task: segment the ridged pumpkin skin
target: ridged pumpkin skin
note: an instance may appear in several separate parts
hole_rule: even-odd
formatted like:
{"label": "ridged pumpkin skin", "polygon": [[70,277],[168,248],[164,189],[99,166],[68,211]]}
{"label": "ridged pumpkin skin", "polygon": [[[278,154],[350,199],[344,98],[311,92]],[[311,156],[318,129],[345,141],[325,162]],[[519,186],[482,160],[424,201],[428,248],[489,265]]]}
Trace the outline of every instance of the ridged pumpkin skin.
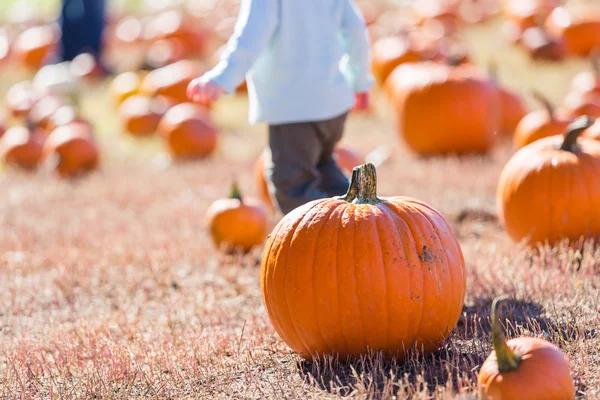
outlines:
{"label": "ridged pumpkin skin", "polygon": [[6,131],[0,140],[0,158],[4,164],[19,167],[28,170],[34,170],[38,165],[42,155],[43,141],[40,136],[24,127],[13,127]]}
{"label": "ridged pumpkin skin", "polygon": [[204,69],[200,63],[188,60],[183,60],[149,72],[144,78],[141,85],[141,93],[152,96],[157,95],[161,95],[172,99],[178,103],[183,103],[188,101],[186,92],[188,84],[194,79],[202,75]]}
{"label": "ridged pumpkin skin", "polygon": [[206,213],[206,224],[209,230],[213,243],[218,247],[230,252],[238,249],[248,252],[253,248],[263,243],[268,233],[268,216],[264,209],[253,200],[242,199],[236,186],[231,198],[217,200],[211,204]]}
{"label": "ridged pumpkin skin", "polygon": [[494,350],[483,364],[478,375],[479,394],[482,400],[571,400],[575,398],[575,391],[568,358],[554,345],[542,339],[527,337],[516,338],[507,342],[503,336],[497,316],[496,306],[501,298],[497,298],[492,305],[492,334]]}
{"label": "ridged pumpkin skin", "polygon": [[386,82],[386,92],[391,99],[392,105],[397,115],[399,133],[410,149],[419,154],[426,155],[457,153],[486,152],[493,146],[496,132],[499,127],[499,100],[495,85],[489,80],[478,74],[472,66],[466,65],[455,67],[428,62],[402,64],[394,70]]}
{"label": "ridged pumpkin skin", "polygon": [[419,51],[411,47],[410,40],[399,36],[383,37],[376,41],[372,47],[372,71],[378,85],[382,86],[388,77],[396,67],[402,64],[412,62],[419,62],[422,58]]}
{"label": "ridged pumpkin skin", "polygon": [[168,110],[161,120],[157,129],[158,132],[164,140],[167,147],[173,157],[182,159],[201,158],[205,157],[213,153],[216,148],[218,137],[216,128],[213,125],[208,111],[202,107],[198,105],[190,103],[183,103],[175,106]]}
{"label": "ridged pumpkin skin", "polygon": [[[255,182],[259,191],[259,197],[261,201],[269,210],[274,211],[274,206],[269,191],[268,184],[265,177],[265,160],[269,155],[269,149],[265,149],[258,159],[255,165],[254,172]],[[334,155],[338,164],[346,173],[351,174],[354,167],[361,165],[364,161],[358,154],[348,147],[343,144],[337,144]]]}
{"label": "ridged pumpkin skin", "polygon": [[60,126],[50,133],[44,145],[43,154],[44,161],[50,158],[56,158],[57,162],[55,166],[55,171],[57,175],[63,178],[69,178],[78,176],[96,169],[99,163],[99,150],[94,140],[91,125],[79,122],[73,122],[69,124]]}
{"label": "ridged pumpkin skin", "polygon": [[563,141],[563,136],[555,136],[539,140],[519,150],[507,163],[501,175],[497,193],[500,216],[510,237],[517,242],[525,240],[529,245],[547,241],[552,244],[564,238],[577,239],[583,236],[597,238],[600,234],[600,187],[598,179],[600,175],[600,142],[582,137],[572,151],[559,150]]}
{"label": "ridged pumpkin skin", "polygon": [[413,346],[428,353],[438,348],[454,328],[462,311],[465,289],[465,264],[459,244],[446,221],[437,211],[422,202],[408,197],[376,198],[374,165],[368,164],[354,169],[351,188],[346,196],[313,201],[289,213],[279,222],[266,243],[261,266],[261,289],[268,314],[277,332],[292,350],[305,358],[322,354],[339,354],[341,359],[365,355],[369,350],[382,351],[385,355],[402,359]]}

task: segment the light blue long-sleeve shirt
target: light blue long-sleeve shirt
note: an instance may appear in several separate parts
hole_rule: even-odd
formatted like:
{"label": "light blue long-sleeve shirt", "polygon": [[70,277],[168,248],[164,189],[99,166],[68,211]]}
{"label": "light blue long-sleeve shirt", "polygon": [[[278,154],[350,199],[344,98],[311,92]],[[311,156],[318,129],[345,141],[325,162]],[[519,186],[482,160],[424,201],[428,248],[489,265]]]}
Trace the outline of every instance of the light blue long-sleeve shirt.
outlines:
{"label": "light blue long-sleeve shirt", "polygon": [[233,93],[238,85],[247,79],[250,104],[249,119],[251,123],[264,122],[273,125],[288,123],[326,120],[349,111],[354,103],[354,94],[366,91],[374,84],[371,73],[368,34],[362,15],[352,0],[242,0],[240,12],[234,31],[218,64],[204,76],[211,79],[229,93]]}

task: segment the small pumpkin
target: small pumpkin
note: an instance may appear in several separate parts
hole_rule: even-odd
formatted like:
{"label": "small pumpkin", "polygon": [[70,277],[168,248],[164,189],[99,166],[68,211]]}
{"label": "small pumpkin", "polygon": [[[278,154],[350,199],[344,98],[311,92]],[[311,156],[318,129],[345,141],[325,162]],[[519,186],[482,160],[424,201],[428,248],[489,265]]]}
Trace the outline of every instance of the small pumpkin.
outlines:
{"label": "small pumpkin", "polygon": [[577,93],[581,94],[594,93],[600,95],[600,54],[595,54],[592,58],[591,56],[592,71],[581,72],[574,77],[571,82],[570,89],[570,93]]}
{"label": "small pumpkin", "polygon": [[202,75],[204,69],[200,63],[188,60],[182,60],[150,72],[145,76],[142,82],[140,92],[149,96],[160,95],[170,98],[179,103],[183,103],[188,101],[186,91],[189,84],[192,80]]}
{"label": "small pumpkin", "polygon": [[[268,184],[265,175],[265,161],[270,155],[270,149],[265,149],[256,162],[254,172],[255,182],[259,191],[259,197],[263,204],[268,207],[269,210],[274,211],[274,205],[270,195]],[[356,152],[346,145],[341,143],[336,146],[334,152],[334,156],[338,164],[347,174],[351,174],[354,167],[356,167],[364,163],[364,161]]]}
{"label": "small pumpkin", "polygon": [[372,45],[372,71],[377,83],[381,86],[396,67],[404,63],[421,61],[422,59],[420,52],[412,47],[408,38],[397,35],[379,39]]}
{"label": "small pumpkin", "polygon": [[83,53],[76,56],[69,64],[69,70],[74,77],[92,82],[98,81],[106,76],[106,70],[102,66],[95,56],[89,53]]}
{"label": "small pumpkin", "polygon": [[564,101],[564,107],[563,112],[567,118],[574,119],[581,116],[588,116],[592,118],[596,118],[600,117],[600,93],[592,92],[582,93],[572,92],[567,95]]}
{"label": "small pumpkin", "polygon": [[183,60],[190,55],[185,44],[181,39],[175,38],[168,39],[161,39],[156,41],[151,44],[146,53],[147,64],[154,69],[163,67],[178,61]]}
{"label": "small pumpkin", "polygon": [[38,165],[42,155],[43,141],[42,137],[32,130],[21,126],[9,128],[0,139],[0,158],[4,164],[21,168],[27,170],[34,170]]}
{"label": "small pumpkin", "polygon": [[118,106],[124,102],[127,98],[137,94],[140,92],[141,82],[146,73],[142,72],[138,72],[128,71],[129,72],[124,72],[116,76],[111,83],[109,90],[114,103]]}
{"label": "small pumpkin", "polygon": [[48,60],[52,53],[56,51],[59,37],[57,30],[53,25],[43,25],[28,28],[21,33],[16,39],[14,45],[14,53],[17,60],[24,66],[33,70],[37,70]]}
{"label": "small pumpkin", "polygon": [[498,317],[499,302],[504,298],[497,298],[493,301],[491,314],[493,351],[483,364],[478,375],[479,394],[482,400],[571,400],[575,398],[575,390],[568,358],[554,345],[540,338],[526,337],[521,337],[506,341],[502,332]]}
{"label": "small pumpkin", "polygon": [[31,81],[21,81],[10,87],[6,95],[6,108],[13,117],[18,118],[24,118],[30,113],[31,109],[37,101],[39,97],[38,93]]}
{"label": "small pumpkin", "polygon": [[[564,136],[555,136],[541,139],[520,149],[507,163],[501,175],[497,192],[500,216],[510,237],[516,242],[525,241],[530,244],[547,242],[553,244],[562,239],[576,240],[583,236],[588,237],[600,237],[600,189],[596,183],[600,170],[600,141],[578,137],[593,124],[587,117],[582,117],[569,126]],[[585,201],[581,201],[581,193],[585,194]]]}
{"label": "small pumpkin", "polygon": [[97,169],[99,162],[99,149],[95,142],[92,128],[90,124],[79,122],[73,122],[68,124],[60,126],[53,130],[47,138],[43,150],[43,159],[47,162],[54,162],[54,170],[56,174],[62,178],[73,178]]}
{"label": "small pumpkin", "polygon": [[48,121],[47,126],[47,132],[49,133],[58,127],[64,125],[69,124],[73,122],[78,122],[85,123],[89,124],[89,122],[82,118],[79,114],[75,106],[68,104],[61,107],[52,115]]}
{"label": "small pumpkin", "polygon": [[451,0],[421,0],[412,3],[412,10],[419,20],[419,24],[423,24],[432,21],[442,24],[447,33],[455,33],[462,22],[459,15],[459,1]]}
{"label": "small pumpkin", "polygon": [[28,116],[29,119],[33,124],[44,132],[49,133],[49,127],[51,118],[59,109],[68,104],[68,102],[64,97],[53,94],[47,94],[49,95],[42,96],[33,106]]}
{"label": "small pumpkin", "polygon": [[562,38],[569,52],[579,56],[589,56],[596,48],[600,47],[600,17],[592,10],[586,9],[577,14],[564,7],[557,7],[552,12],[546,21],[546,26],[549,32],[556,38]]}
{"label": "small pumpkin", "polygon": [[119,116],[124,128],[124,131],[134,136],[147,136],[155,132],[162,117],[167,110],[167,104],[159,98],[154,98],[142,95],[133,95],[125,100],[121,105],[119,109]]}
{"label": "small pumpkin", "polygon": [[217,200],[211,204],[206,213],[206,224],[211,236],[213,243],[219,248],[223,249],[227,252],[232,252],[236,250],[240,250],[247,252],[264,242],[268,232],[268,216],[264,209],[252,199],[243,199],[238,186],[234,181],[232,188],[230,198]]}
{"label": "small pumpkin", "polygon": [[496,83],[499,98],[500,108],[500,124],[499,133],[513,136],[516,127],[521,120],[527,113],[525,105],[519,95],[515,92],[499,84],[497,74],[497,67],[495,63],[490,66],[490,74],[492,81]]}
{"label": "small pumpkin", "polygon": [[183,49],[187,54],[198,55],[203,55],[207,47],[209,37],[207,33],[200,24],[192,24],[186,17],[185,13],[180,10],[168,10],[160,13],[149,20],[149,27],[148,27],[150,39],[155,40],[175,40],[180,43]]}
{"label": "small pumpkin", "polygon": [[341,360],[364,355],[371,351],[380,351],[386,356],[404,358],[410,348],[431,352],[438,348],[454,329],[462,311],[465,292],[465,264],[459,243],[445,219],[435,210],[421,201],[407,197],[378,198],[376,191],[376,171],[372,163],[354,168],[350,188],[345,196],[312,201],[287,214],[274,229],[266,243],[261,265],[261,290],[268,314],[277,332],[292,350],[305,358],[326,354],[338,354]]}
{"label": "small pumpkin", "polygon": [[545,108],[529,112],[517,125],[514,134],[514,144],[516,148],[521,148],[540,139],[551,136],[563,134],[569,125],[569,120],[564,119],[556,114],[553,106],[548,99],[539,92],[535,91],[534,96],[537,100],[543,104]]}
{"label": "small pumpkin", "polygon": [[168,110],[162,118],[158,126],[157,131],[163,139],[172,156],[180,159],[203,158],[213,153],[216,148],[218,136],[217,130],[214,126],[207,110],[201,106],[191,103],[183,103],[175,106]]}
{"label": "small pumpkin", "polygon": [[567,48],[563,38],[551,38],[543,27],[536,26],[526,29],[521,36],[521,43],[523,47],[527,52],[532,60],[555,61],[561,61],[565,59],[567,55]]}
{"label": "small pumpkin", "polygon": [[392,106],[397,116],[398,132],[410,149],[421,155],[480,152],[485,152],[491,149],[495,141],[495,134],[498,129],[499,119],[498,111],[499,101],[495,85],[472,66],[467,64],[458,66],[442,65],[432,62],[402,64],[394,70],[386,82],[386,92],[391,100]]}

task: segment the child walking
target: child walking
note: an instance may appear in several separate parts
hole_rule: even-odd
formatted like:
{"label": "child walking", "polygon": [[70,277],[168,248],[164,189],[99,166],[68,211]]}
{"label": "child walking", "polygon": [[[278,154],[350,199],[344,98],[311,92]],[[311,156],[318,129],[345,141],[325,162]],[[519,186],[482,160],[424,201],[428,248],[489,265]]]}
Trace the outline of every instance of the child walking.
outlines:
{"label": "child walking", "polygon": [[368,92],[374,81],[370,71],[369,42],[365,22],[353,0],[243,0],[234,32],[217,66],[192,82],[188,88],[188,96],[194,101],[214,101],[224,94],[231,93],[247,78],[250,106],[249,115],[250,123],[266,122],[269,126],[269,145],[272,157],[266,159],[265,172],[271,194],[284,214],[312,200],[344,194],[348,187],[348,178],[340,169],[333,157],[334,148],[342,137],[346,118],[351,108],[364,109],[368,107]]}

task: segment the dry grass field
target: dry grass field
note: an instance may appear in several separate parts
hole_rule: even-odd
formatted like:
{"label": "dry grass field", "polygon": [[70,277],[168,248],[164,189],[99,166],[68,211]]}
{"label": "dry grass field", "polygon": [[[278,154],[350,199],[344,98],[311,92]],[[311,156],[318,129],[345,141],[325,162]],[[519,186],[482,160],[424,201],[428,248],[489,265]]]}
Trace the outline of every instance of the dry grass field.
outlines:
{"label": "dry grass field", "polygon": [[[332,359],[306,362],[290,351],[273,330],[262,302],[258,279],[261,248],[245,256],[221,256],[214,250],[204,225],[204,213],[211,201],[228,194],[228,183],[237,176],[246,195],[256,195],[251,169],[266,142],[265,126],[251,127],[246,124],[246,98],[226,99],[217,105],[214,116],[222,132],[219,153],[209,160],[181,165],[169,163],[157,139],[137,141],[123,135],[106,90],[107,84],[83,87],[83,115],[95,122],[102,147],[102,169],[76,182],[62,182],[43,171],[30,175],[6,169],[0,171],[0,398],[132,399],[137,398],[414,398],[476,398],[476,374],[490,351],[489,307],[494,296],[505,294],[511,298],[503,312],[508,336],[529,335],[545,338],[558,346],[569,356],[579,398],[600,399],[600,249],[592,243],[582,244],[580,252],[565,245],[530,249],[511,243],[496,218],[495,189],[501,169],[513,151],[510,143],[504,143],[488,156],[423,159],[415,157],[400,142],[394,130],[393,118],[380,95],[373,114],[352,116],[345,140],[364,155],[382,143],[392,150],[391,158],[378,169],[380,195],[407,195],[424,200],[444,214],[460,240],[467,264],[467,298],[457,329],[441,350],[430,356],[412,355],[405,364],[385,362],[375,355],[343,364]],[[584,61],[572,61],[559,65],[534,64],[502,39],[498,21],[471,28],[465,33],[478,63],[484,66],[492,57],[498,61],[502,81],[524,93],[533,86],[559,101],[564,96],[571,76],[587,67]],[[0,96],[22,75],[0,70]]]}

